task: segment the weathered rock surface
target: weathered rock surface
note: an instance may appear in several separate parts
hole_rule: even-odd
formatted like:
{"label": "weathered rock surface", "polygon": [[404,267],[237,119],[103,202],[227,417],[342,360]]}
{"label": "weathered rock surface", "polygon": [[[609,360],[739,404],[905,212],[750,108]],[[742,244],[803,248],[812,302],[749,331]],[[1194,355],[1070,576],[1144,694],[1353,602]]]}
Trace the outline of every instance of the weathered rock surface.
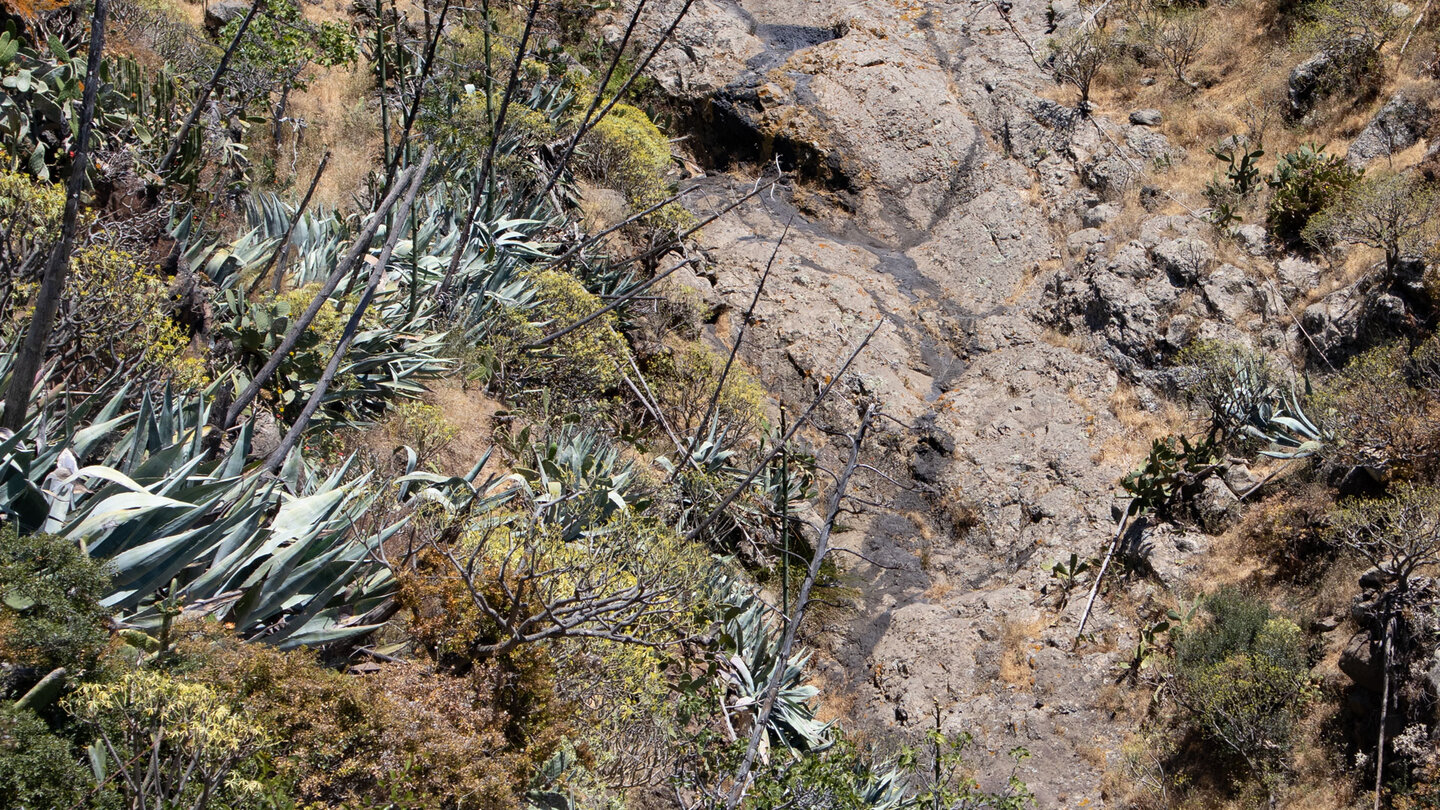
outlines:
{"label": "weathered rock surface", "polygon": [[1352,166],[1361,167],[1373,159],[1397,153],[1417,143],[1430,128],[1431,114],[1428,103],[1422,99],[1403,92],[1393,96],[1381,108],[1357,137],[1351,143],[1346,154],[1346,159]]}
{"label": "weathered rock surface", "polygon": [[[688,110],[700,165],[730,170],[698,179],[705,192],[690,199],[697,211],[714,210],[751,185],[744,177],[774,158],[797,172],[802,193],[766,195],[722,217],[698,236],[707,264],[687,281],[724,312],[743,311],[782,231],[789,227],[742,352],[770,389],[792,402],[806,402],[868,330],[882,325],[841,386],[853,397],[871,398],[911,430],[888,423],[875,443],[876,464],[916,485],[915,493],[863,481],[858,494],[887,502],[837,540],[864,557],[839,557],[865,585],[851,626],[833,632],[821,667],[828,691],[847,695],[849,723],[879,734],[915,735],[939,705],[945,730],[974,732],[996,751],[1023,744],[1035,755],[1019,769],[1046,807],[1100,805],[1102,765],[1085,752],[1114,750],[1130,729],[1098,705],[1118,654],[1092,649],[1070,650],[1083,599],[1057,609],[1045,565],[1076,551],[1082,558],[1102,554],[1114,532],[1113,492],[1128,460],[1112,461],[1099,448],[1124,432],[1107,404],[1122,371],[1154,363],[1186,339],[1253,318],[1258,294],[1215,256],[1209,224],[1188,216],[1152,216],[1133,240],[1112,235],[1120,205],[1158,161],[1178,153],[1151,124],[1089,119],[1037,92],[1051,83],[1030,57],[1066,12],[1065,0],[975,4],[865,0],[840,5],[803,0],[698,0],[653,75]],[[1153,535],[1150,588],[1186,582],[1206,546],[1203,535],[1166,528]],[[1086,629],[1122,641],[1134,630],[1102,600]],[[836,399],[821,416],[830,425],[854,424],[854,411]],[[1003,784],[1010,762],[981,762],[987,783]],[[731,343],[738,319],[721,316],[713,338]],[[1093,335],[1098,352],[1076,350]],[[1082,340],[1057,338],[1051,326]]]}

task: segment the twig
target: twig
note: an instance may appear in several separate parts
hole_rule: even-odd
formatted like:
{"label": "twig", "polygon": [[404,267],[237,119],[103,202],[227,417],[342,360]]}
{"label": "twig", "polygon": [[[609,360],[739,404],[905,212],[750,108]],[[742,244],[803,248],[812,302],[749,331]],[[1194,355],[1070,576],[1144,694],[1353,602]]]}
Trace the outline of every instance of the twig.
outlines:
{"label": "twig", "polygon": [[281,291],[285,259],[288,254],[290,241],[294,231],[309,203],[328,164],[331,154],[328,147],[322,157],[312,181],[287,227],[279,245],[271,258],[253,281],[245,293],[252,296],[272,267],[276,269],[272,285],[272,293],[278,295]]}
{"label": "twig", "polygon": [[801,426],[806,423],[817,408],[828,396],[833,387],[843,378],[844,374],[885,322],[880,319],[859,343],[824,387],[790,428],[776,443],[776,449],[772,450],[701,522],[687,533],[686,540],[693,541],[730,505],[781,452]]}

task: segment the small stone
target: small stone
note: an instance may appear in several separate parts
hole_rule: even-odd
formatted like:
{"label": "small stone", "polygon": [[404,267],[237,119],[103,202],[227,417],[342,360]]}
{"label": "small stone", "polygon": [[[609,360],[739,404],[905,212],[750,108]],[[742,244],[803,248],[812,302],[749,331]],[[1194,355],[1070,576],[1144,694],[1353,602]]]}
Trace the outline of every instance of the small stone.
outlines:
{"label": "small stone", "polygon": [[1338,628],[1340,624],[1340,619],[1335,616],[1328,616],[1315,619],[1310,626],[1311,632],[1322,633],[1328,633]]}
{"label": "small stone", "polygon": [[1236,227],[1233,231],[1234,236],[1249,254],[1253,256],[1263,256],[1268,250],[1268,234],[1265,228],[1257,224],[1246,224]]}
{"label": "small stone", "polygon": [[1140,109],[1132,112],[1129,117],[1130,123],[1135,125],[1151,127],[1159,126],[1162,121],[1162,114],[1159,110],[1153,109]]}
{"label": "small stone", "polygon": [[1098,228],[1113,220],[1120,214],[1121,210],[1119,206],[1113,203],[1102,203],[1086,210],[1081,216],[1082,224],[1087,228]]}
{"label": "small stone", "polygon": [[1148,76],[1141,79],[1140,84],[1147,87],[1155,85],[1157,80],[1153,77],[1148,77]]}

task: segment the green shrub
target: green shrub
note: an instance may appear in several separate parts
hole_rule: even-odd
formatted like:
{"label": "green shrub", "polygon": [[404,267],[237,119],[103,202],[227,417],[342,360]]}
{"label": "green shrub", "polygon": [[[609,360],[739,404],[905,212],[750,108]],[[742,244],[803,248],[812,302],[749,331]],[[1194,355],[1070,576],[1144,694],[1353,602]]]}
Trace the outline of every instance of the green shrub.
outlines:
{"label": "green shrub", "polygon": [[[620,384],[622,367],[628,367],[629,347],[619,333],[617,316],[612,312],[552,342],[539,351],[513,358],[506,371],[512,380],[549,389],[562,397],[594,399]],[[515,346],[522,346],[577,322],[603,307],[604,303],[572,275],[549,269],[530,272],[527,276],[534,292],[534,306],[506,308],[496,329],[497,336]]]}
{"label": "green shrub", "polygon": [[36,534],[17,537],[13,528],[0,529],[0,618],[0,660],[44,673],[56,667],[67,667],[73,676],[93,667],[108,638],[106,612],[99,604],[99,599],[108,593],[108,578],[102,566],[86,556],[75,544],[53,535]]}
{"label": "green shrub", "polygon": [[1362,171],[1351,168],[1340,156],[1327,154],[1313,145],[1305,145],[1281,158],[1268,182],[1273,192],[1267,207],[1266,222],[1272,234],[1278,239],[1291,244],[1299,243],[1310,219],[1342,196],[1362,175]]}
{"label": "green shrub", "polygon": [[[671,185],[666,178],[671,166],[671,151],[669,141],[643,110],[627,104],[617,104],[584,138],[586,154],[584,168],[592,177],[625,194],[632,208],[638,211],[656,204],[672,195]],[[668,230],[687,225],[691,218],[684,208],[674,202],[647,216],[645,224],[660,229]]]}
{"label": "green shrub", "polygon": [[1206,603],[1208,618],[1197,630],[1176,632],[1177,695],[1194,729],[1240,758],[1255,778],[1272,794],[1284,771],[1293,743],[1295,726],[1315,691],[1309,680],[1307,650],[1300,628],[1288,619],[1274,615],[1268,605],[1242,593],[1226,589],[1210,597]]}
{"label": "green shrub", "polygon": [[45,810],[71,807],[89,793],[95,781],[64,739],[52,733],[44,721],[28,710],[16,709],[0,701],[0,806],[28,810]]}
{"label": "green shrub", "polygon": [[[269,763],[278,781],[290,785],[300,806],[389,807],[443,807],[458,810],[485,810],[514,807],[514,794],[532,766],[528,752],[505,737],[515,719],[507,710],[507,691],[522,692],[527,683],[492,668],[463,679],[433,672],[414,664],[392,664],[358,678],[322,666],[309,650],[279,651],[267,645],[239,643],[209,623],[189,626],[177,647],[178,665],[190,680],[200,682],[246,712],[274,742]],[[543,756],[550,737],[536,731],[535,744]]]}
{"label": "green shrub", "polygon": [[[652,364],[652,385],[659,404],[674,428],[684,436],[694,435],[697,430],[705,431],[709,428],[700,424],[718,383],[727,358],[700,342],[693,342],[657,358]],[[715,415],[721,425],[729,431],[732,441],[745,439],[755,432],[764,420],[765,391],[752,373],[737,360],[731,367],[716,401]]]}
{"label": "green shrub", "polygon": [[1378,347],[1354,357],[1340,372],[1322,381],[1316,400],[1319,412],[1339,439],[1327,455],[1341,465],[1366,467],[1384,475],[1402,477],[1433,466],[1440,458],[1440,431],[1435,419],[1433,396],[1412,386],[1411,375],[1407,373],[1405,351],[1399,347]]}

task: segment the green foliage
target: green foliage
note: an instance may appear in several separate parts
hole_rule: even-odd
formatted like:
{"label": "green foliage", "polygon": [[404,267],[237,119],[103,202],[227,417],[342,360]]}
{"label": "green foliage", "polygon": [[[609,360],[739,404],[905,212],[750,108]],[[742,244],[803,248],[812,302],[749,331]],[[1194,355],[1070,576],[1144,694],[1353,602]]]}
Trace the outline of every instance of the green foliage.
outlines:
{"label": "green foliage", "polygon": [[[637,479],[634,462],[624,458],[622,449],[596,434],[566,426],[551,438],[530,448],[531,459],[525,459],[526,466],[517,465],[516,470],[532,487],[537,509],[547,521],[561,528],[563,540],[570,541],[606,524],[615,516],[629,509],[644,510],[649,501],[644,495],[633,493]],[[518,442],[525,443],[530,435],[528,426],[521,431]]]}
{"label": "green foliage", "polygon": [[109,593],[108,580],[104,567],[84,554],[77,545],[52,535],[40,534],[17,536],[12,524],[0,529],[0,659],[14,666],[36,668],[41,674],[63,666],[74,676],[92,668],[107,641],[107,614],[98,601]]}
{"label": "green foliage", "polygon": [[1266,154],[1263,149],[1252,149],[1237,144],[1223,148],[1216,147],[1207,150],[1216,160],[1226,165],[1225,173],[1230,185],[1230,191],[1241,197],[1247,196],[1260,187],[1262,178],[1258,166],[1258,159]]}
{"label": "green foliage", "polygon": [[1195,630],[1180,633],[1175,642],[1179,698],[1197,729],[1242,759],[1254,777],[1272,791],[1284,767],[1291,748],[1295,725],[1315,692],[1309,680],[1307,650],[1301,631],[1291,620],[1275,616],[1267,605],[1242,593],[1224,589],[1206,600],[1208,619]]}
{"label": "green foliage", "polygon": [[1331,523],[1331,539],[1363,557],[1403,590],[1417,573],[1433,569],[1440,561],[1440,488],[1407,483],[1398,486],[1389,497],[1356,499],[1335,511]]}
{"label": "green foliage", "polygon": [[[651,382],[657,401],[673,428],[682,436],[689,436],[706,427],[700,424],[725,366],[726,358],[697,340],[655,358],[650,365]],[[754,376],[738,359],[730,368],[718,395],[714,416],[729,441],[738,444],[753,435],[764,421],[765,390]]]}
{"label": "green foliage", "polygon": [[[241,645],[213,626],[189,626],[177,648],[177,667],[192,679],[225,696],[277,742],[268,759],[281,783],[292,785],[294,798],[304,806],[447,808],[474,810],[509,807],[531,763],[531,753],[507,740],[505,733],[515,719],[505,708],[509,696],[545,686],[523,680],[519,673],[492,669],[465,679],[428,671],[415,664],[390,664],[360,678],[323,667],[309,651],[279,651],[267,645]],[[530,727],[525,734],[543,757],[549,731]]]}
{"label": "green foliage", "polygon": [[[196,613],[222,615],[248,637],[265,635],[267,642],[284,645],[326,643],[374,630],[359,620],[390,594],[394,582],[374,561],[372,549],[409,520],[404,514],[391,525],[355,525],[381,495],[362,476],[346,483],[346,465],[323,477],[308,468],[298,451],[290,457],[277,480],[261,469],[243,469],[253,436],[253,424],[243,424],[228,452],[217,458],[206,454],[203,431],[213,415],[204,397],[191,401],[142,394],[138,411],[123,410],[129,390],[123,387],[115,396],[80,398],[70,415],[77,425],[95,419],[88,427],[50,435],[50,444],[36,443],[42,420],[33,417],[18,434],[0,442],[0,480],[7,495],[0,506],[25,531],[45,530],[61,536],[107,563],[114,578],[104,603],[135,625],[160,627],[171,599]],[[80,468],[77,460],[95,457],[104,463]],[[455,482],[443,481],[436,486],[450,490]]]}
{"label": "green foliage", "polygon": [[1328,427],[1336,437],[1328,456],[1340,464],[1365,467],[1383,475],[1402,477],[1430,467],[1440,458],[1440,438],[1436,432],[1433,395],[1414,386],[1403,349],[1399,347],[1379,347],[1356,356],[1338,373],[1324,380],[1315,399],[1324,415]]}
{"label": "green foliage", "polygon": [[83,684],[64,702],[68,710],[91,727],[105,745],[96,747],[97,773],[121,775],[111,782],[131,806],[196,807],[262,808],[270,804],[266,785],[259,777],[264,774],[263,752],[274,742],[252,714],[231,706],[222,694],[202,684],[180,680],[157,671],[131,670],[113,682]]}
{"label": "green foliage", "polygon": [[[293,350],[285,356],[261,397],[287,415],[294,416],[304,406],[331,357],[350,314],[346,307],[353,309],[357,297],[353,296],[334,305],[323,305],[309,326],[300,336]],[[234,290],[228,294],[232,307],[238,313],[233,321],[219,325],[220,334],[232,341],[247,365],[258,370],[280,344],[294,321],[304,312],[321,288],[317,282],[241,306]],[[334,386],[342,390],[355,387],[356,381],[352,374],[349,379],[338,376]],[[361,326],[375,326],[376,316],[366,313]]]}
{"label": "green foliage", "polygon": [[1146,510],[1162,511],[1168,508],[1183,489],[1192,485],[1212,469],[1217,460],[1216,448],[1209,439],[1194,444],[1184,435],[1173,435],[1153,440],[1151,449],[1143,466],[1122,479],[1122,487],[1134,497],[1129,511],[1134,515]]}
{"label": "green foliage", "polygon": [[[620,382],[620,370],[630,349],[618,332],[618,320],[612,312],[548,344],[541,350],[516,358],[506,373],[517,382],[543,387],[566,399],[594,399],[615,387]],[[557,270],[530,271],[525,277],[533,292],[533,305],[505,307],[496,331],[511,343],[522,345],[573,324],[604,306],[599,298],[586,290],[578,279]]]}
{"label": "green foliage", "polygon": [[86,796],[94,785],[94,780],[72,752],[69,742],[52,732],[46,724],[32,712],[11,707],[8,702],[0,701],[0,806],[22,810],[45,810],[70,807]]}
{"label": "green foliage", "polygon": [[1422,261],[1428,258],[1440,237],[1435,220],[1440,211],[1440,190],[1413,174],[1382,174],[1362,177],[1308,221],[1302,234],[1307,242],[1321,248],[1340,243],[1361,244],[1384,251],[1386,272],[1393,276],[1402,260]]}
{"label": "green foliage", "polygon": [[815,687],[804,683],[804,668],[810,655],[807,651],[795,652],[780,666],[781,631],[766,616],[766,607],[757,597],[746,594],[728,604],[719,642],[727,652],[725,676],[735,697],[729,701],[731,713],[753,717],[757,715],[774,678],[780,678],[780,684],[773,710],[768,719],[767,730],[771,744],[802,752],[819,751],[828,744],[830,726],[816,719],[812,700],[820,691]]}
{"label": "green foliage", "polygon": [[[358,55],[356,36],[352,26],[334,22],[312,23],[304,19],[298,3],[293,0],[271,0],[253,20],[238,50],[237,59],[249,64],[251,68],[272,74],[295,89],[306,89],[310,83],[303,70],[311,64],[329,67],[354,63]],[[240,23],[240,17],[228,23],[219,33],[220,42],[230,42]]]}
{"label": "green foliage", "polygon": [[1281,157],[1268,181],[1273,193],[1267,206],[1266,221],[1271,233],[1279,240],[1292,244],[1299,243],[1311,218],[1343,196],[1362,177],[1363,171],[1351,168],[1341,156],[1327,154],[1316,146],[1308,144]]}
{"label": "green foliage", "polygon": [[[0,220],[8,224],[0,239],[0,267],[8,271],[18,267],[32,252],[43,250],[58,240],[65,197],[63,185],[38,182],[26,174],[8,170],[2,166],[8,162],[0,150]],[[10,287],[12,283],[6,271],[5,286]]]}
{"label": "green foliage", "polygon": [[[672,161],[669,141],[643,110],[628,104],[617,104],[586,135],[584,141],[586,152],[584,168],[592,177],[624,193],[633,209],[639,211],[656,204],[673,195],[667,178]],[[692,220],[687,211],[677,203],[671,203],[646,217],[646,224],[661,230],[672,230],[686,226]]]}

